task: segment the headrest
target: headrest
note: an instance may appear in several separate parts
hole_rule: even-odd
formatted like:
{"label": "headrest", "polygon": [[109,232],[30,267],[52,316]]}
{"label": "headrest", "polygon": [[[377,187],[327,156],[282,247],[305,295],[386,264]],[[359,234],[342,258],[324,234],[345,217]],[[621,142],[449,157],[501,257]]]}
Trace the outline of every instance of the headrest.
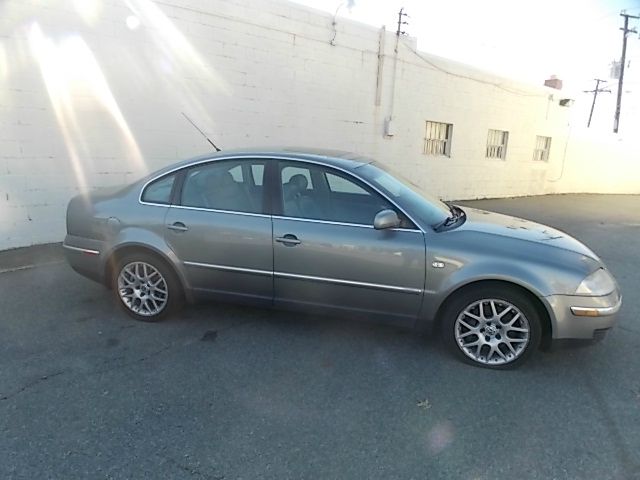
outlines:
{"label": "headrest", "polygon": [[305,190],[307,189],[308,185],[308,181],[306,177],[301,174],[297,174],[292,176],[288,182],[288,184],[295,185],[300,191]]}
{"label": "headrest", "polygon": [[207,189],[217,189],[237,185],[231,174],[227,171],[213,171],[211,172],[203,172],[197,179],[197,183],[200,188]]}

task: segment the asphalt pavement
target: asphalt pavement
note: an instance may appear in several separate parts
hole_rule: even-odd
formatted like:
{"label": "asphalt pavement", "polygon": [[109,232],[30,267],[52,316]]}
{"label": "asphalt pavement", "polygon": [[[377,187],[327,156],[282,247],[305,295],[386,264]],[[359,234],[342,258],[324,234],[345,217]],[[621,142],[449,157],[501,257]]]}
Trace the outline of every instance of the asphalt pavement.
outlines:
{"label": "asphalt pavement", "polygon": [[137,323],[119,311],[105,288],[76,274],[62,260],[59,245],[0,253],[0,478],[7,479],[330,479],[640,479],[640,196],[564,195],[460,203],[520,216],[555,226],[579,238],[603,258],[620,282],[624,299],[618,325],[600,345],[538,353],[518,371],[491,371],[469,366],[450,356],[437,339],[424,338],[393,328],[338,319],[215,304],[190,306],[177,317],[158,324]]}

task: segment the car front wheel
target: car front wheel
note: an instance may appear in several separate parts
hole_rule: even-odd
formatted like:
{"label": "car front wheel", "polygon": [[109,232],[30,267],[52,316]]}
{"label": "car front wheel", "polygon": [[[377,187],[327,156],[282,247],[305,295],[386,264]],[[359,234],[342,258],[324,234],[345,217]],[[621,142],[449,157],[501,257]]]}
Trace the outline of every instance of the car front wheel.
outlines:
{"label": "car front wheel", "polygon": [[160,320],[176,310],[182,303],[183,296],[180,285],[173,272],[161,261],[151,255],[142,253],[140,254],[128,255],[118,261],[112,279],[114,293],[118,302],[130,316],[140,321],[153,322]]}
{"label": "car front wheel", "polygon": [[534,304],[526,294],[514,288],[506,287],[476,287],[460,294],[447,305],[443,313],[443,327],[442,332],[445,342],[456,355],[468,363],[478,366],[497,369],[514,368],[522,364],[540,344],[541,333],[540,318]]}

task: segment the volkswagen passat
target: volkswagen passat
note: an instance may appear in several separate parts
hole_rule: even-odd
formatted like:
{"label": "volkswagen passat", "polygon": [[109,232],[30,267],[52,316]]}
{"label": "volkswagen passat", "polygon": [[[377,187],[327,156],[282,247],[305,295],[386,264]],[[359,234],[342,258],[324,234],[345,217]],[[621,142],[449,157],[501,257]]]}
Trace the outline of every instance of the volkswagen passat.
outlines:
{"label": "volkswagen passat", "polygon": [[107,285],[126,312],[137,320],[156,321],[176,311],[183,303],[203,297],[308,311],[340,313],[408,327],[421,332],[438,332],[454,354],[473,364],[493,368],[519,366],[537,347],[562,339],[599,340],[612,325],[622,302],[617,284],[601,260],[590,249],[561,231],[522,219],[444,203],[424,195],[373,160],[339,152],[285,149],[225,152],[197,158],[165,168],[119,191],[77,196],[70,201],[67,213],[67,234],[64,245],[69,263],[78,272]]}

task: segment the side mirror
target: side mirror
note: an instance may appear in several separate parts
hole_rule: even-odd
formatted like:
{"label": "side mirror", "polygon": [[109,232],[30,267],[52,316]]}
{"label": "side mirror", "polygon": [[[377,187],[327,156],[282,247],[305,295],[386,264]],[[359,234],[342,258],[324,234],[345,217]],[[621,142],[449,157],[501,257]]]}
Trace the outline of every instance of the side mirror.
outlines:
{"label": "side mirror", "polygon": [[396,212],[392,210],[386,209],[377,213],[374,219],[373,225],[375,229],[379,230],[399,227],[401,222]]}

